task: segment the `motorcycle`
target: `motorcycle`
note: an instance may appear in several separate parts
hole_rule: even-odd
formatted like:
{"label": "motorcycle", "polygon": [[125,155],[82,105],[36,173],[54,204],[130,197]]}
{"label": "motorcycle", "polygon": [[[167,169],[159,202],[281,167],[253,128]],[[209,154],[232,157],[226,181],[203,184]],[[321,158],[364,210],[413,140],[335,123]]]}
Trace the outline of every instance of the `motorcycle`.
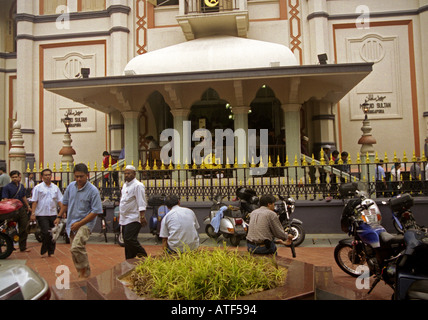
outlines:
{"label": "motorcycle", "polygon": [[[375,276],[375,281],[369,293],[382,277],[382,272],[391,259],[399,255],[404,245],[404,240],[402,235],[395,236],[388,233],[381,225],[381,213],[377,205],[372,199],[368,198],[364,192],[359,191],[360,189],[357,183],[348,183],[340,185],[339,192],[343,199],[352,196],[353,198],[347,201],[342,212],[341,221],[341,225],[342,231],[347,233],[352,237],[346,239],[340,240],[334,251],[334,257],[337,264],[344,272],[354,277],[359,277],[363,273],[364,267],[368,267],[370,274]],[[391,285],[390,281],[385,283]]]}
{"label": "motorcycle", "polygon": [[392,214],[393,222],[394,227],[398,233],[403,234],[410,229],[422,230],[427,231],[424,227],[417,224],[413,214],[410,209],[414,203],[413,197],[409,194],[405,193],[392,198],[388,202],[382,201],[383,205],[389,204],[390,209]]}
{"label": "motorcycle", "polygon": [[248,222],[249,224],[250,217],[250,213],[254,210],[258,208],[259,208],[259,199],[255,191],[251,189],[244,187],[239,187],[236,191],[236,195],[239,200],[239,206],[242,213],[243,217],[247,224]]}
{"label": "motorcycle", "polygon": [[295,207],[295,200],[291,197],[286,199],[278,194],[280,200],[275,202],[275,206],[274,211],[279,215],[279,219],[283,227],[285,232],[293,235],[292,242],[294,246],[299,246],[305,239],[305,231],[303,228],[303,223],[301,220],[293,218],[294,219],[290,219],[291,214],[294,213]]}
{"label": "motorcycle", "polygon": [[14,249],[14,242],[17,242],[19,239],[17,227],[17,222],[13,221],[19,209],[23,206],[22,202],[16,199],[8,199],[0,202],[0,259],[5,259],[10,256]]}
{"label": "motorcycle", "polygon": [[428,271],[427,267],[428,263],[428,233],[421,230],[412,229],[406,231],[404,235],[405,249],[402,253],[396,260],[395,264],[391,264],[390,268],[386,269],[385,274],[395,281],[394,300],[428,300]]}
{"label": "motorcycle", "polygon": [[[295,207],[295,200],[291,197],[286,199],[280,195],[278,195],[280,200],[275,203],[275,208],[274,210],[279,216],[280,221],[283,227],[285,232],[293,234],[293,245],[297,246],[304,242],[305,236],[305,232],[302,225],[303,223],[302,221],[294,218],[290,219],[291,214],[294,213]],[[247,224],[249,224],[250,217],[250,213],[255,209],[259,208],[259,199],[256,194],[254,190],[244,187],[237,188],[236,195],[240,202],[240,208],[243,213],[244,219]]]}
{"label": "motorcycle", "polygon": [[160,232],[161,222],[164,217],[169,211],[169,210],[165,204],[165,195],[152,195],[148,200],[148,205],[153,207],[152,208],[152,215],[149,221],[149,228],[151,233],[155,236],[157,241],[159,242],[160,240],[159,236]]}
{"label": "motorcycle", "polygon": [[204,218],[204,223],[206,226],[205,231],[210,238],[217,239],[221,235],[226,238],[228,238],[233,246],[239,246],[240,241],[246,238],[248,226],[243,217],[243,212],[238,207],[232,206],[228,206],[223,203],[224,196],[219,195],[212,199],[213,203],[210,209],[210,215]]}

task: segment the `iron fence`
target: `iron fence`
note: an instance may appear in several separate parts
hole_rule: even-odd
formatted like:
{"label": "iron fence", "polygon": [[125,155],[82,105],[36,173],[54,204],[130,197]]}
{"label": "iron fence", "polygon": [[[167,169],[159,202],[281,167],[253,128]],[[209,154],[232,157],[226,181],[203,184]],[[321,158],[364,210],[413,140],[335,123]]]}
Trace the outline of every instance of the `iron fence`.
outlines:
{"label": "iron fence", "polygon": [[[342,183],[361,181],[373,197],[389,197],[402,193],[409,193],[415,196],[428,195],[428,173],[426,167],[428,163],[424,156],[421,160],[407,161],[395,159],[391,162],[371,161],[367,158],[362,160],[358,158],[356,162],[332,162],[326,163],[305,156],[299,161],[281,163],[279,156],[275,164],[269,158],[269,163],[257,166],[253,164],[243,165],[233,164],[229,165],[197,164],[179,166],[165,165],[156,161],[151,165],[147,162],[144,167],[140,162],[137,168],[137,179],[144,183],[147,195],[160,194],[176,194],[184,201],[206,201],[218,194],[224,195],[228,201],[234,199],[237,188],[243,186],[254,189],[259,195],[270,193],[276,195],[290,196],[298,200],[307,200],[324,199],[328,197],[338,198],[339,187]],[[89,167],[90,172],[89,176],[91,183],[98,187],[103,197],[118,197],[124,181],[123,169],[127,165],[122,161],[117,164],[108,168]],[[70,182],[74,181],[72,166],[58,170],[54,165],[52,179],[63,192]],[[26,182],[32,174],[35,185],[41,181],[40,171],[44,168],[40,165],[40,169],[28,169],[25,175]],[[263,175],[251,175],[251,169],[262,167],[266,169]]]}

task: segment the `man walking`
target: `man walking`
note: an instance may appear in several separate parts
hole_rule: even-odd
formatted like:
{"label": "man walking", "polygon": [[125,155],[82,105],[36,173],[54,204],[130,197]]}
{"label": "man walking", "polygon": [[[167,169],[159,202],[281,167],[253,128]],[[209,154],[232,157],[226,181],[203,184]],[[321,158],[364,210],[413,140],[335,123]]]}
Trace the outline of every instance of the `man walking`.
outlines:
{"label": "man walking", "polygon": [[29,215],[30,207],[26,197],[26,191],[25,187],[21,183],[21,174],[18,170],[14,170],[10,172],[11,182],[3,187],[2,194],[2,199],[18,199],[23,203],[23,207],[18,211],[18,215],[16,219],[18,224],[19,248],[21,252],[27,252],[31,251],[27,248],[27,238],[28,236],[27,229],[29,221]]}
{"label": "man walking", "polygon": [[[250,213],[250,218],[249,231],[247,235],[247,250],[252,253],[257,254],[275,254],[277,250],[275,243],[286,245],[291,245],[292,234],[287,235],[284,230],[278,217],[277,213],[274,212],[274,204],[276,200],[273,195],[263,195],[260,199],[260,207]],[[274,240],[274,238],[279,238],[278,240]]]}
{"label": "man walking", "polygon": [[160,236],[162,239],[163,246],[166,251],[170,253],[181,252],[185,251],[186,249],[195,250],[199,247],[199,235],[197,229],[200,227],[195,214],[191,209],[181,207],[177,196],[172,195],[165,198],[165,203],[170,211],[166,214],[161,223]]}
{"label": "man walking", "polygon": [[141,228],[147,225],[147,222],[145,216],[146,205],[145,188],[144,184],[136,179],[136,168],[131,165],[126,165],[124,172],[125,183],[123,185],[121,192],[121,198],[119,208],[120,215],[119,222],[122,227],[122,231],[125,249],[125,259],[131,259],[136,257],[147,256],[145,249],[141,245],[138,240],[138,235]]}
{"label": "man walking", "polygon": [[52,235],[50,231],[54,226],[54,221],[56,220],[58,213],[58,205],[61,205],[62,199],[62,194],[58,186],[51,182],[52,176],[52,171],[49,169],[45,169],[41,172],[42,182],[34,187],[32,194],[32,213],[30,218],[31,222],[37,220],[40,227],[42,239],[41,254],[42,256],[47,252],[49,257],[54,254],[56,245],[52,240]]}
{"label": "man walking", "polygon": [[90,236],[92,230],[95,224],[97,215],[103,213],[101,198],[98,189],[88,181],[89,174],[87,166],[82,163],[78,163],[74,168],[74,173],[75,181],[69,184],[64,194],[60,212],[54,223],[57,225],[66,212],[67,214],[66,231],[71,241],[71,248],[70,250],[75,267],[79,274],[79,278],[86,278],[90,276],[90,267],[86,247],[86,243]]}

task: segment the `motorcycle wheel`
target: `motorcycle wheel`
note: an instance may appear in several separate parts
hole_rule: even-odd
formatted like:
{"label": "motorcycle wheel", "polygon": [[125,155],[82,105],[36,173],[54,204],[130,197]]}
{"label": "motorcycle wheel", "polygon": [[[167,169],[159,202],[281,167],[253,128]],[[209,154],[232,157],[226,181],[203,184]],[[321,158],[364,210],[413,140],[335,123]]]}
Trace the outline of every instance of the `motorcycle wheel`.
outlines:
{"label": "motorcycle wheel", "polygon": [[37,241],[40,243],[42,242],[42,238],[41,231],[36,231],[34,234]]}
{"label": "motorcycle wheel", "polygon": [[124,247],[124,244],[123,235],[121,231],[118,235],[117,240],[118,244],[122,247]]}
{"label": "motorcycle wheel", "polygon": [[232,246],[239,246],[239,245],[241,238],[237,236],[233,235],[235,236],[231,236],[230,238],[230,242]]}
{"label": "motorcycle wheel", "polygon": [[12,239],[10,239],[10,237],[2,233],[0,233],[0,259],[5,259],[10,256],[13,251],[14,247]]}
{"label": "motorcycle wheel", "polygon": [[295,247],[300,245],[301,244],[302,244],[305,239],[305,232],[301,225],[299,224],[292,224],[289,228],[287,225],[284,229],[284,231],[287,233],[291,233],[293,236],[293,240],[292,238]]}
{"label": "motorcycle wheel", "polygon": [[208,224],[205,229],[206,234],[211,238],[216,239],[219,237],[219,234],[215,232],[213,227],[211,226],[213,225]]}
{"label": "motorcycle wheel", "polygon": [[365,266],[368,268],[366,261],[366,257],[363,251],[357,249],[355,259],[355,263],[352,262],[353,246],[339,243],[335,248],[334,255],[335,261],[340,268],[342,270],[346,273],[351,276],[356,277],[360,276],[363,272],[363,270],[357,271],[360,266]]}

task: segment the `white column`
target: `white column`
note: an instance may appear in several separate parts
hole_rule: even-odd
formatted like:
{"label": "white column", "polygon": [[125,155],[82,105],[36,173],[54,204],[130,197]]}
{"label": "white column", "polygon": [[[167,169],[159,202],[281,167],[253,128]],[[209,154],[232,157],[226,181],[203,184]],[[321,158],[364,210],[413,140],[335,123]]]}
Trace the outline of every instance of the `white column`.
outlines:
{"label": "white column", "polygon": [[248,159],[248,113],[251,107],[241,106],[236,107],[234,106],[232,110],[234,117],[235,146],[235,157],[239,165],[243,165],[245,159],[245,165],[252,159]]}
{"label": "white column", "polygon": [[[17,103],[16,107],[17,117],[21,124],[23,129],[30,130],[28,134],[24,138],[27,152],[37,154],[34,143],[35,138],[32,130],[35,130],[35,123],[37,111],[36,106],[33,102],[34,92],[38,92],[38,88],[33,85],[38,82],[38,75],[35,74],[34,65],[34,43],[31,38],[33,35],[33,23],[24,19],[17,22],[17,85],[16,98]],[[17,0],[17,14],[35,14],[35,7],[39,3],[35,1]]]}
{"label": "white column", "polygon": [[141,113],[134,111],[121,112],[124,119],[125,141],[125,157],[126,163],[130,165],[133,161],[135,167],[137,167],[139,162],[139,114]]}
{"label": "white column", "polygon": [[310,60],[312,64],[318,64],[318,54],[327,53],[329,61],[329,63],[333,63],[333,56],[329,49],[329,35],[328,20],[326,15],[319,13],[328,13],[327,5],[326,0],[308,0],[308,14],[318,13],[318,15],[314,17],[309,20],[309,29],[311,52]]}
{"label": "white column", "polygon": [[179,141],[175,141],[174,146],[174,163],[177,164],[179,163],[182,168],[186,162],[190,165],[193,161],[191,153],[191,134],[192,136],[190,125],[187,121],[190,113],[190,109],[172,109],[170,112],[172,113],[173,117],[174,128],[178,133],[180,137]]}
{"label": "white column", "polygon": [[291,165],[294,161],[296,155],[299,162],[300,158],[301,151],[300,126],[300,114],[301,104],[293,103],[281,105],[284,115],[285,132],[286,142],[286,154]]}

